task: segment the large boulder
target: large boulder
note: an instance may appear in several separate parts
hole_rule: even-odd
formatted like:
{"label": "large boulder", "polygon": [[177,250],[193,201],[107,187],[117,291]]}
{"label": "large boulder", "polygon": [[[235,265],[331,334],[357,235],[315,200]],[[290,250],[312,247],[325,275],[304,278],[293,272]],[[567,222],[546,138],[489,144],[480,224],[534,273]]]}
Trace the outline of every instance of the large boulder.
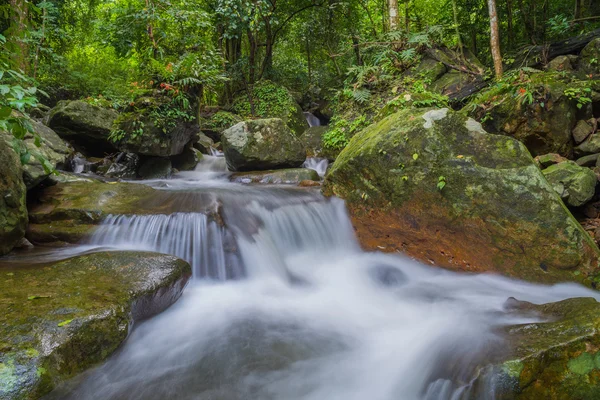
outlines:
{"label": "large boulder", "polygon": [[243,122],[243,118],[231,112],[221,110],[217,110],[203,116],[200,120],[200,127],[203,132],[215,142],[220,142],[220,137],[223,131],[235,125],[240,122]]}
{"label": "large boulder", "polygon": [[251,120],[240,123],[224,131],[222,135],[222,144],[228,167],[231,171],[243,171],[266,170],[280,168],[293,168],[300,167],[305,160],[306,156],[303,144],[292,132],[281,119],[274,118],[270,119]]}
{"label": "large boulder", "polygon": [[139,252],[106,252],[85,255],[50,264],[26,265],[3,263],[0,284],[0,303],[3,309],[0,318],[0,398],[18,400],[37,399],[49,392],[58,384],[104,360],[114,352],[127,337],[134,323],[159,313],[179,298],[192,271],[188,263],[173,256]]}
{"label": "large boulder", "polygon": [[[71,152],[67,143],[60,138],[52,129],[33,119],[27,119],[34,131],[39,136],[39,146],[36,145],[36,137],[29,133],[23,138],[22,144],[30,155],[26,163],[22,165],[22,171],[23,179],[28,190],[36,186],[49,176],[55,169],[65,167]],[[12,134],[0,131],[0,137],[11,146],[14,140]]]}
{"label": "large boulder", "polygon": [[192,116],[175,109],[170,98],[158,96],[156,97],[145,97],[138,99],[128,112],[121,114],[115,123],[116,135],[116,145],[121,151],[135,153],[141,155],[159,157],[168,157],[177,155],[183,152],[185,146],[195,141],[200,130],[198,125]]}
{"label": "large boulder", "polygon": [[423,261],[456,270],[478,272],[489,271],[536,282],[582,281],[590,286],[598,274],[597,261],[600,252],[593,241],[577,222],[535,164],[523,144],[509,137],[486,133],[479,123],[461,114],[445,109],[432,110],[406,110],[392,115],[357,134],[336,160],[325,181],[325,193],[345,198],[359,238],[365,248],[404,252]]}
{"label": "large boulder", "polygon": [[481,386],[488,393],[493,390],[495,399],[504,400],[548,399],[559,400],[579,399],[583,400],[600,398],[600,388],[598,384],[600,373],[600,305],[594,298],[574,298],[553,303],[540,305],[509,299],[506,304],[506,311],[518,314],[538,315],[541,322],[510,326],[504,329],[506,344],[499,359],[493,363],[494,367],[483,369],[488,374],[482,374],[475,382],[474,387]]}
{"label": "large boulder", "polygon": [[118,116],[116,111],[90,104],[84,101],[60,101],[50,112],[48,118],[48,126],[54,130],[60,137],[70,142],[79,151],[86,155],[102,157],[107,153],[113,153],[116,149],[109,138],[114,122]]}
{"label": "large boulder", "polygon": [[573,207],[578,207],[583,205],[593,198],[598,180],[595,173],[591,169],[579,165],[575,162],[571,161],[567,161],[550,166],[542,171],[543,174],[554,189],[561,197],[566,204]]}
{"label": "large boulder", "polygon": [[26,188],[22,176],[20,159],[7,142],[0,140],[0,256],[9,252],[25,235],[28,219],[26,204]]}
{"label": "large boulder", "polygon": [[[481,121],[485,129],[489,132],[507,135],[515,138],[524,143],[529,150],[534,156],[550,153],[556,153],[570,158],[573,154],[573,143],[572,132],[576,125],[578,120],[591,118],[592,108],[586,105],[579,108],[577,99],[564,93],[568,89],[576,89],[582,82],[571,83],[555,74],[539,72],[522,78],[525,82],[491,88],[479,94],[472,102],[473,117]],[[532,94],[532,102],[527,99],[528,93]]]}
{"label": "large boulder", "polygon": [[600,37],[591,41],[582,51],[580,57],[579,66],[580,70],[588,76],[588,78],[590,74],[594,78],[598,79],[600,76]]}
{"label": "large boulder", "polygon": [[241,95],[235,99],[233,105],[234,111],[245,119],[256,118],[280,118],[290,128],[295,135],[301,135],[309,126],[303,111],[290,92],[284,87],[267,80],[263,80],[252,86],[252,104],[246,94]]}

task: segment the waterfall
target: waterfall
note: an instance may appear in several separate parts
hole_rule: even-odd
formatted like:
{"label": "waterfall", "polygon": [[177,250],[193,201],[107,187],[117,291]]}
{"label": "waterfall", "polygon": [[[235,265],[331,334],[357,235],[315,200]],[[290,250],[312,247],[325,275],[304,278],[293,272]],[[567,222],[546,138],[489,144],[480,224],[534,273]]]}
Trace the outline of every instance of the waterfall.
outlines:
{"label": "waterfall", "polygon": [[91,240],[91,244],[126,249],[132,249],[152,251],[175,255],[187,261],[191,264],[194,276],[198,278],[211,278],[221,280],[238,278],[244,274],[238,265],[226,266],[226,257],[223,243],[224,230],[213,221],[209,221],[207,216],[199,213],[176,213],[168,215],[127,215],[108,216],[104,222],[94,234]]}
{"label": "waterfall", "polygon": [[163,313],[137,327],[117,355],[70,386],[56,390],[48,399],[85,400],[129,399],[232,400],[443,400],[494,399],[493,394],[470,394],[470,382],[493,353],[507,351],[501,332],[507,326],[540,321],[538,317],[504,307],[508,297],[539,304],[575,297],[600,297],[596,292],[575,284],[537,285],[492,275],[460,274],[426,266],[396,254],[367,253],[360,250],[343,200],[323,198],[318,192],[304,189],[247,187],[198,175],[150,183],[165,193],[156,198],[187,209],[200,208],[213,201],[219,204],[219,224],[200,212],[108,217],[92,239],[96,245],[159,251],[180,256],[192,263],[196,279],[187,289],[180,301]]}
{"label": "waterfall", "polygon": [[329,161],[324,158],[313,158],[307,158],[302,166],[305,168],[311,169],[316,171],[321,178],[325,176],[327,169],[329,165]]}
{"label": "waterfall", "polygon": [[310,127],[321,126],[321,123],[319,119],[313,114],[309,112],[304,112],[304,115]]}

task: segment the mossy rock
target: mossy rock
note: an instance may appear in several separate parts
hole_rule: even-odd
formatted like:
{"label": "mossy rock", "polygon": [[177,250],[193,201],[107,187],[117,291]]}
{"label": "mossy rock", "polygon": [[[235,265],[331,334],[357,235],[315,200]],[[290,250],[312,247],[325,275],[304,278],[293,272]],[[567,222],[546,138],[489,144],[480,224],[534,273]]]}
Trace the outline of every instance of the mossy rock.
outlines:
{"label": "mossy rock", "polygon": [[589,77],[589,75],[596,79],[600,78],[600,38],[596,38],[589,43],[582,51],[580,56],[579,67],[580,70]]}
{"label": "mossy rock", "polygon": [[474,385],[483,384],[493,375],[495,399],[502,400],[514,399],[587,400],[600,398],[600,304],[593,298],[575,298],[554,303],[539,305],[512,300],[508,311],[538,315],[543,322],[511,326],[504,329],[504,336],[507,343],[503,350],[504,358],[496,362],[490,373]]}
{"label": "mossy rock", "polygon": [[200,119],[200,129],[204,132],[214,141],[219,142],[221,133],[225,130],[244,120],[241,116],[227,111],[220,110],[210,115]]}
{"label": "mossy rock", "polygon": [[[142,184],[121,182],[104,182],[92,179],[76,180],[70,178],[39,190],[29,199],[29,224],[27,228],[27,238],[33,243],[49,245],[60,245],[64,243],[80,243],[91,238],[97,226],[109,215],[141,215],[170,214],[174,212],[188,212],[203,213],[215,220],[220,221],[218,206],[214,203],[213,194],[209,192],[198,192],[185,197],[174,196],[168,191],[158,190]],[[65,177],[71,176],[65,173]]]}
{"label": "mossy rock", "polygon": [[[49,176],[54,169],[59,168],[64,168],[68,158],[71,154],[71,150],[65,141],[60,138],[53,130],[39,122],[24,116],[31,125],[34,132],[40,137],[40,146],[35,146],[35,137],[29,133],[24,137],[23,142],[30,154],[29,160],[21,168],[24,181],[28,190],[36,186]],[[13,135],[7,132],[0,131],[0,138],[2,138],[12,147]]]}
{"label": "mossy rock", "polygon": [[[122,151],[129,152],[141,155],[155,157],[168,157],[181,154],[186,146],[197,140],[197,136],[200,131],[196,121],[189,121],[183,118],[177,118],[169,123],[169,127],[160,127],[155,124],[159,120],[164,124],[167,118],[161,117],[157,120],[149,115],[152,109],[136,108],[135,111],[122,114],[115,123],[115,127],[125,133],[124,137],[116,142],[116,146]],[[142,133],[137,132],[141,129]]]}
{"label": "mossy rock", "polygon": [[95,180],[63,182],[43,189],[34,195],[29,205],[29,215],[30,223],[27,229],[27,237],[31,242],[40,244],[67,243],[79,243],[92,235],[96,227],[108,214],[137,214],[143,212],[140,204],[151,203],[157,191],[147,186],[138,184],[117,182],[107,183]]}
{"label": "mossy rock", "polygon": [[230,179],[232,182],[249,184],[247,183],[276,184],[299,184],[303,181],[320,181],[319,176],[315,170],[303,168],[296,168],[292,169],[287,169],[267,171],[251,172],[245,172],[235,173],[231,175]]}
{"label": "mossy rock", "polygon": [[80,256],[50,264],[25,265],[0,263],[0,303],[3,309],[0,318],[0,399],[23,400],[38,399],[63,381],[106,359],[126,338],[134,323],[163,311],[179,298],[192,271],[188,263],[173,256],[138,252],[104,252]]}
{"label": "mossy rock", "polygon": [[424,57],[418,65],[410,73],[410,75],[416,75],[416,76],[433,82],[443,76],[447,71],[447,67],[443,63],[436,60],[430,57]]}
{"label": "mossy rock", "polygon": [[306,153],[301,141],[295,136],[287,125],[281,119],[273,118],[271,119],[253,120],[242,122],[223,132],[222,137],[223,149],[229,170],[234,171],[245,171],[266,170],[280,168],[293,168],[300,167],[306,159]]}
{"label": "mossy rock", "polygon": [[60,101],[50,112],[48,118],[48,126],[52,129],[62,138],[74,145],[75,149],[86,155],[101,157],[108,153],[114,152],[117,149],[109,139],[110,134],[113,126],[113,122],[117,119],[118,115],[116,111],[104,108],[81,101]]}
{"label": "mossy rock", "polygon": [[562,79],[559,74],[538,72],[531,75],[529,83],[523,85],[522,90],[528,85],[528,91],[535,94],[535,99],[531,104],[508,90],[500,91],[495,86],[481,93],[474,100],[473,108],[468,106],[464,109],[473,109],[480,110],[479,104],[488,101],[491,107],[486,107],[483,115],[480,111],[472,112],[471,116],[482,121],[483,126],[488,132],[508,135],[524,143],[531,153],[535,156],[550,153],[557,153],[569,159],[573,154],[573,143],[572,132],[578,120],[591,118],[591,107],[586,106],[579,109],[576,101],[565,95],[565,90],[569,88],[575,88],[579,85],[586,85],[586,82],[572,83]]}
{"label": "mossy rock", "polygon": [[23,181],[22,174],[22,166],[19,158],[7,141],[0,140],[0,256],[10,252],[15,245],[24,237],[28,219],[28,215],[26,205],[26,187]]}
{"label": "mossy rock", "polygon": [[290,92],[284,87],[267,80],[262,80],[253,85],[252,90],[252,96],[254,108],[253,114],[250,102],[246,94],[240,96],[235,99],[233,107],[237,114],[241,115],[244,119],[255,118],[260,118],[264,119],[273,118],[280,118],[290,128],[295,135],[301,135],[309,126],[303,113],[302,110]]}
{"label": "mossy rock", "polygon": [[339,156],[326,177],[324,190],[326,194],[338,196],[346,200],[358,236],[365,248],[404,252],[420,260],[455,270],[478,272],[490,271],[530,281],[551,283],[572,280],[591,285],[598,276],[597,260],[600,252],[593,241],[577,222],[535,164],[528,151],[520,142],[506,136],[487,134],[476,121],[447,109],[432,110],[405,110],[391,116],[357,134]]}
{"label": "mossy rock", "polygon": [[568,206],[578,207],[583,205],[593,198],[598,180],[594,172],[587,167],[583,167],[572,161],[567,161],[552,165],[542,171],[548,181],[565,202]]}
{"label": "mossy rock", "polygon": [[323,150],[323,137],[327,131],[327,126],[315,126],[307,129],[299,138],[303,144],[306,150],[306,157],[319,157]]}

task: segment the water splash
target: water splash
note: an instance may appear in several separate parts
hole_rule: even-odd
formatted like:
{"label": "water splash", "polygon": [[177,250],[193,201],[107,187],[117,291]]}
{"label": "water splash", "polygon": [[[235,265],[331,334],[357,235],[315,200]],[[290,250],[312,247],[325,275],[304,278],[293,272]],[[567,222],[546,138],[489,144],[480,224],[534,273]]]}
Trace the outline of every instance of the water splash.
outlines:
{"label": "water splash", "polygon": [[309,112],[304,112],[304,115],[310,127],[321,126],[321,122],[318,117],[317,117],[313,114]]}
{"label": "water splash", "polygon": [[329,165],[329,161],[324,158],[313,158],[307,158],[302,166],[305,168],[311,169],[316,171],[321,178],[325,176],[327,169]]}
{"label": "water splash", "polygon": [[91,245],[105,246],[113,248],[145,250],[175,255],[187,261],[191,264],[194,276],[198,278],[210,278],[222,280],[242,277],[243,273],[238,265],[226,265],[226,257],[224,247],[224,230],[213,221],[209,221],[208,216],[198,213],[177,213],[169,215],[128,215],[108,216],[104,222],[94,234],[91,240]]}
{"label": "water splash", "polygon": [[[575,297],[600,297],[599,293],[575,284],[548,286],[536,285],[491,275],[465,275],[425,266],[398,255],[367,253],[360,250],[342,200],[326,200],[315,192],[286,189],[259,189],[224,183],[210,190],[220,204],[224,227],[197,213],[176,213],[172,215],[109,217],[94,243],[141,247],[172,253],[193,261],[197,276],[233,277],[227,259],[230,250],[239,256],[239,280],[209,281],[196,280],[174,307],[136,328],[121,351],[104,365],[84,376],[72,388],[62,387],[49,398],[75,400],[133,399],[229,400],[463,400],[474,398],[469,385],[476,371],[495,351],[503,351],[503,338],[497,334],[500,327],[538,320],[505,307],[508,297],[539,304]],[[188,196],[194,192],[191,181],[162,188],[175,196]]]}

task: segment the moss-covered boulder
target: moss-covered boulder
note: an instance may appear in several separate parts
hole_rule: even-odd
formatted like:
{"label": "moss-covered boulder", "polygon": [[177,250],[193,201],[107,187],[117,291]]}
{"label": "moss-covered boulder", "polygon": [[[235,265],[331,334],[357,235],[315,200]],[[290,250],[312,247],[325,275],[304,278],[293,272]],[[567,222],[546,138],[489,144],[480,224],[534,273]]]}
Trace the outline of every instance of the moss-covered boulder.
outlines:
{"label": "moss-covered boulder", "polygon": [[598,79],[600,76],[600,37],[591,41],[582,51],[580,57],[579,65],[579,69],[585,74],[589,76],[590,74],[594,78]]}
{"label": "moss-covered boulder", "polygon": [[[24,138],[22,143],[26,148],[30,155],[26,164],[22,164],[22,173],[27,189],[30,189],[36,186],[50,175],[54,169],[65,167],[71,152],[67,143],[63,140],[50,128],[35,120],[26,118],[39,138],[39,146],[36,145],[36,137],[29,133]],[[0,138],[3,138],[8,144],[12,146],[13,140],[12,134],[0,131]]]}
{"label": "moss-covered boulder", "polygon": [[97,225],[109,214],[130,214],[143,213],[143,208],[139,205],[152,203],[157,191],[147,186],[138,184],[117,182],[107,183],[91,179],[61,183],[39,190],[29,203],[29,215],[30,223],[27,229],[27,237],[31,242],[40,244],[65,243],[77,243],[89,237],[94,231]]}
{"label": "moss-covered boulder", "polygon": [[24,237],[28,219],[26,204],[26,188],[22,176],[21,169],[22,167],[19,158],[7,142],[0,140],[0,255],[6,254]]}
{"label": "moss-covered boulder", "polygon": [[561,197],[566,204],[573,207],[578,207],[583,205],[593,198],[598,180],[594,172],[587,167],[583,167],[572,161],[567,161],[550,166],[542,171],[543,174],[554,189]]}
{"label": "moss-covered boulder", "polygon": [[234,171],[245,171],[266,170],[280,168],[293,168],[300,167],[306,158],[306,153],[302,143],[281,119],[274,118],[270,119],[251,120],[240,123],[224,131],[222,135],[222,141],[223,149],[229,170]]}
{"label": "moss-covered boulder", "polygon": [[182,112],[178,104],[174,104],[171,98],[164,96],[144,97],[137,100],[133,106],[120,116],[115,122],[113,135],[116,139],[115,144],[121,151],[134,153],[145,156],[168,157],[180,154],[184,150],[185,146],[195,141],[200,130],[197,122],[190,112]]}
{"label": "moss-covered boulder", "polygon": [[233,182],[249,184],[250,183],[273,184],[298,184],[303,181],[318,181],[320,180],[319,176],[315,170],[304,168],[294,168],[292,169],[288,169],[254,172],[241,172],[232,174],[229,179]]}
{"label": "moss-covered boulder", "polygon": [[3,311],[0,315],[0,398],[15,400],[37,399],[49,392],[59,383],[106,359],[126,338],[134,323],[161,312],[177,300],[191,274],[191,267],[184,261],[172,256],[137,252],[106,252],[85,255],[54,263],[31,265],[0,263],[0,303]]}
{"label": "moss-covered boulder", "polygon": [[235,99],[233,107],[234,111],[245,119],[256,118],[280,118],[290,128],[295,135],[301,135],[309,126],[309,125],[299,105],[289,91],[284,87],[267,80],[262,80],[253,85],[252,90],[252,105],[247,94],[243,94]]}
{"label": "moss-covered boulder", "polygon": [[416,76],[433,82],[442,77],[447,71],[447,67],[441,62],[430,57],[425,56],[421,61],[414,69],[415,70],[409,72],[410,75],[416,75]]}
{"label": "moss-covered boulder", "polygon": [[573,72],[573,66],[569,57],[565,55],[563,55],[555,58],[548,63],[546,67],[547,71],[562,72]]}
{"label": "moss-covered boulder", "polygon": [[548,399],[555,400],[588,400],[600,398],[600,304],[593,298],[576,298],[548,304],[538,305],[512,300],[507,301],[507,311],[538,315],[543,322],[512,326],[505,329],[507,344],[503,351],[504,359],[497,362],[494,368],[478,382],[485,386],[492,382],[495,399],[502,400]]}
{"label": "moss-covered boulder", "polygon": [[581,281],[589,285],[598,277],[597,260],[600,252],[593,241],[577,222],[535,164],[526,148],[519,142],[507,136],[487,134],[476,121],[447,109],[431,110],[406,110],[393,115],[365,129],[354,137],[336,160],[325,180],[325,193],[345,198],[359,238],[365,248],[404,252],[423,261],[456,270],[477,272],[489,271],[537,282]]}
{"label": "moss-covered boulder", "polygon": [[225,130],[243,121],[245,119],[238,115],[227,111],[220,110],[203,116],[200,120],[200,127],[203,132],[214,141],[219,142],[221,133]]}
{"label": "moss-covered boulder", "polygon": [[111,153],[115,151],[115,147],[109,139],[113,124],[118,116],[116,111],[90,104],[84,101],[60,101],[50,112],[48,118],[48,126],[54,130],[59,136],[72,144],[77,150],[86,155],[100,157],[107,153]]}
{"label": "moss-covered boulder", "polygon": [[550,153],[556,153],[569,158],[573,155],[573,143],[572,132],[579,119],[588,120],[592,115],[592,109],[587,105],[578,106],[577,97],[584,94],[585,81],[571,81],[571,77],[563,78],[560,74],[539,72],[517,78],[509,84],[495,85],[478,95],[467,109],[476,110],[470,115],[480,121],[488,132],[507,135],[515,138],[524,143],[534,156]]}

